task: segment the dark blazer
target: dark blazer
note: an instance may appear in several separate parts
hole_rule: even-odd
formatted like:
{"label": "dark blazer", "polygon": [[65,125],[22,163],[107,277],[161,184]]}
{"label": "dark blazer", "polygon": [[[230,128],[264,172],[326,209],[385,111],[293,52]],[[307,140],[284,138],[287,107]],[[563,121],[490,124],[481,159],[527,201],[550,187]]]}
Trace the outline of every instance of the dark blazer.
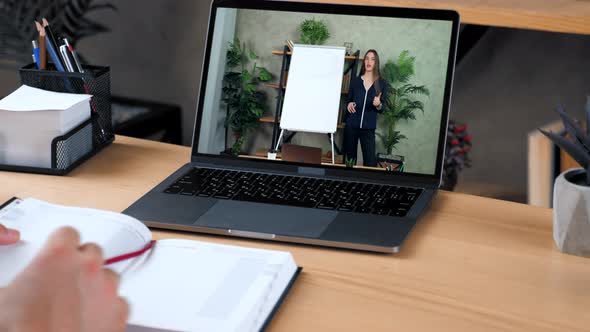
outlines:
{"label": "dark blazer", "polygon": [[[346,118],[345,122],[347,127],[365,129],[376,129],[377,121],[377,114],[383,112],[384,102],[387,97],[387,85],[385,80],[381,79],[377,81],[366,91],[361,77],[360,75],[351,81],[349,92],[346,101],[346,107],[351,101],[356,103],[356,113],[349,113],[347,109],[345,109]],[[378,84],[382,93],[381,98],[382,105],[379,111],[373,104],[373,100],[378,94],[375,88],[375,84]]]}

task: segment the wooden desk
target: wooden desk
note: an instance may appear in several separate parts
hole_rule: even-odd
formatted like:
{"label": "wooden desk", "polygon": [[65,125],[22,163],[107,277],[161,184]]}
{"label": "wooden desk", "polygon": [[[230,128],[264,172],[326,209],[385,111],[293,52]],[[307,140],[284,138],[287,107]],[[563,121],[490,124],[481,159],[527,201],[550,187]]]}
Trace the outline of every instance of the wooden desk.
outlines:
{"label": "wooden desk", "polygon": [[590,34],[590,1],[586,0],[476,0],[301,0],[312,2],[343,3],[422,8],[453,9],[460,13],[462,23],[492,26],[528,29],[583,34]]}
{"label": "wooden desk", "polygon": [[[304,271],[272,323],[270,331],[553,331],[588,331],[590,324],[590,259],[561,254],[554,247],[552,237],[551,210],[455,193],[440,192],[429,212],[411,235],[399,255],[374,254],[342,250],[173,232],[154,231],[155,238],[178,237],[253,247],[290,251]],[[116,142],[66,177],[56,177],[0,172],[0,200],[4,201],[15,195],[21,197],[31,196],[57,203],[121,211],[188,160],[189,148],[117,136]]]}

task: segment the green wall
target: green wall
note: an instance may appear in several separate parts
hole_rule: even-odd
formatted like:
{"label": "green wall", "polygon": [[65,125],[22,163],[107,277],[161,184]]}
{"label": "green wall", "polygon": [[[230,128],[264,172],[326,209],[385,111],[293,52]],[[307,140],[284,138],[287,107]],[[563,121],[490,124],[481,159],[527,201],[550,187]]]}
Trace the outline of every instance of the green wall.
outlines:
{"label": "green wall", "polygon": [[[332,36],[326,41],[325,45],[343,46],[344,42],[352,42],[354,50],[360,49],[362,54],[372,47],[379,52],[382,65],[389,59],[396,59],[400,52],[406,49],[416,58],[415,73],[412,83],[427,86],[431,93],[430,97],[422,96],[425,106],[425,114],[417,113],[417,120],[398,123],[397,129],[409,138],[399,144],[393,153],[405,156],[407,164],[406,172],[425,173],[430,174],[434,173],[444,87],[452,26],[450,22],[387,18],[349,16],[341,15],[292,13],[249,10],[238,10],[235,35],[259,56],[258,63],[266,68],[278,78],[282,57],[270,54],[272,50],[282,50],[285,40],[290,39],[296,43],[299,39],[298,26],[303,20],[311,17],[324,20]],[[312,134],[298,134],[292,143],[323,147],[324,151],[331,149],[326,135]],[[262,124],[261,129],[252,139],[249,148],[253,150],[268,147],[272,131],[272,124]],[[277,92],[272,89],[265,89],[269,95],[269,115],[274,112]],[[377,152],[386,152],[377,137]],[[342,137],[340,132],[336,140],[341,145]],[[361,159],[359,150],[359,164]]]}

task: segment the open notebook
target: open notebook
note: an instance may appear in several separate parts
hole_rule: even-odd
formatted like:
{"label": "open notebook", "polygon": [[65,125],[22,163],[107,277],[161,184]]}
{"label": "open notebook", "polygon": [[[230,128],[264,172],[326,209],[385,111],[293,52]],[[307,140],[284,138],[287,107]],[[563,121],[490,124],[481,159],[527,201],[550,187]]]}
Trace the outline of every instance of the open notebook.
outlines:
{"label": "open notebook", "polygon": [[[259,331],[264,329],[300,271],[290,253],[233,246],[186,240],[158,240],[152,248],[139,256],[114,263],[107,266],[121,274],[120,295],[127,299],[131,308],[128,331]],[[119,257],[146,247],[152,239],[149,229],[142,223],[131,217],[116,213],[91,209],[59,206],[34,199],[15,199],[0,210],[0,224],[21,231],[21,242],[12,246],[0,246],[0,287],[7,286],[43,246],[49,234],[61,226],[72,226],[80,232],[82,242],[95,242],[103,248],[105,258]]]}

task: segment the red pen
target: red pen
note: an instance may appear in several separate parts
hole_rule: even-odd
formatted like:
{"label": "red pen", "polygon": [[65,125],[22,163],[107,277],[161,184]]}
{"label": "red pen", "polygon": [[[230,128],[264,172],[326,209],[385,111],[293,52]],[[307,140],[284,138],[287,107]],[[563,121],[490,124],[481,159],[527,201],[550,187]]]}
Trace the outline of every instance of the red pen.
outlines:
{"label": "red pen", "polygon": [[129,259],[137,257],[143,254],[153,248],[156,242],[155,240],[152,240],[143,248],[137,251],[121,255],[111,258],[108,259],[104,261],[103,266],[109,265],[112,264]]}

